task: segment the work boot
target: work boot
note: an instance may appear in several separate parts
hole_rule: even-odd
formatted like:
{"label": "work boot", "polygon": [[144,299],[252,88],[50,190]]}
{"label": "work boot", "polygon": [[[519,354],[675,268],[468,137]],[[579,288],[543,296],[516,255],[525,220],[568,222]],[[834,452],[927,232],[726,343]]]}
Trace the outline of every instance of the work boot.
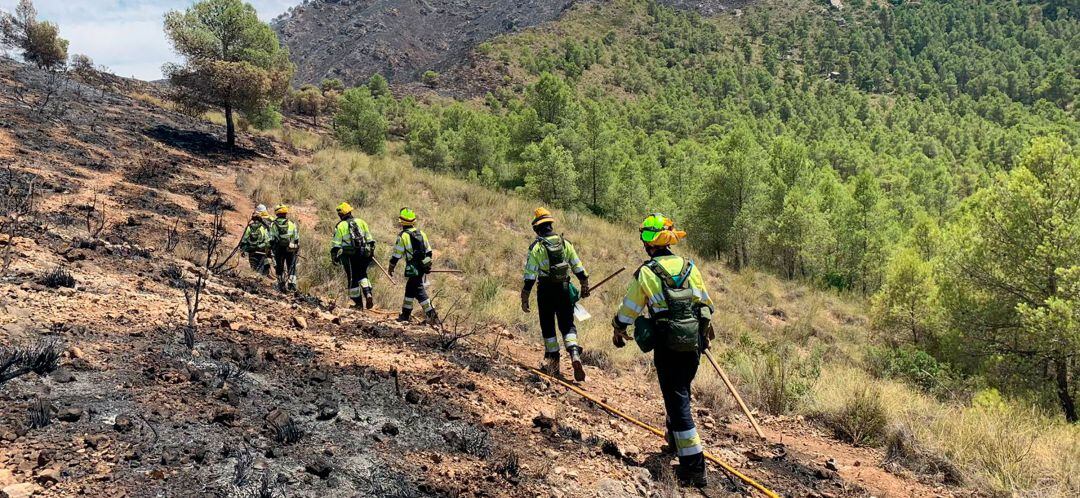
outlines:
{"label": "work boot", "polygon": [[676,475],[679,481],[680,485],[698,488],[703,488],[707,486],[707,478],[706,471],[704,468],[692,470],[688,469],[684,469],[682,465],[679,465],[676,469]]}
{"label": "work boot", "polygon": [[570,352],[575,381],[580,382],[584,382],[586,379],[586,374],[584,370],[580,355],[579,349],[575,349]]}
{"label": "work boot", "polygon": [[559,375],[560,369],[560,357],[556,355],[552,356],[545,356],[545,360],[541,367],[542,372],[548,375],[555,376]]}
{"label": "work boot", "polygon": [[431,309],[426,312],[426,320],[429,325],[441,325],[441,322],[435,309]]}
{"label": "work boot", "polygon": [[363,299],[360,297],[353,297],[352,300],[354,304],[353,303],[353,308],[358,310],[362,310],[364,306]]}
{"label": "work boot", "polygon": [[366,309],[372,309],[374,304],[373,299],[373,293],[371,288],[365,288],[363,291],[364,297],[366,300]]}
{"label": "work boot", "polygon": [[402,310],[398,317],[396,319],[397,322],[403,322],[405,323],[410,322],[411,310]]}

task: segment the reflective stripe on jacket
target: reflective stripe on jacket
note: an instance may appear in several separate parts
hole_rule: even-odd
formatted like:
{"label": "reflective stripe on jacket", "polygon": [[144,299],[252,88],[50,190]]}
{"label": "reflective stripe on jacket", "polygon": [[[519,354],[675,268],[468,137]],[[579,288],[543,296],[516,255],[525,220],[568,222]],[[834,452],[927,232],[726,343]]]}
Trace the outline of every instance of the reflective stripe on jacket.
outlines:
{"label": "reflective stripe on jacket", "polygon": [[[524,271],[524,280],[529,281],[534,281],[541,277],[549,275],[550,263],[547,251],[544,245],[535,240],[528,251]],[[564,259],[571,267],[571,272],[577,275],[585,274],[587,277],[586,271],[574,247],[569,240],[563,239],[564,249],[563,255]],[[543,238],[549,241],[554,241],[560,235],[550,235]]]}
{"label": "reflective stripe on jacket", "polygon": [[358,218],[350,218],[340,221],[336,226],[332,242],[332,247],[339,248],[351,246],[352,236],[349,227],[349,221],[354,221],[361,233],[365,234],[366,238],[371,239],[369,227],[367,223],[363,220]]}
{"label": "reflective stripe on jacket", "polygon": [[[667,311],[667,305],[663,290],[662,281],[654,272],[643,265],[636,273],[635,278],[630,284],[615,319],[624,326],[631,326],[637,317],[641,315],[647,307],[651,316],[663,311]],[[694,303],[713,308],[713,303],[706,289],[703,276],[695,264],[688,277],[689,281],[689,286],[692,291]],[[667,255],[654,258],[670,274],[678,276],[684,266],[685,259],[675,255]]]}

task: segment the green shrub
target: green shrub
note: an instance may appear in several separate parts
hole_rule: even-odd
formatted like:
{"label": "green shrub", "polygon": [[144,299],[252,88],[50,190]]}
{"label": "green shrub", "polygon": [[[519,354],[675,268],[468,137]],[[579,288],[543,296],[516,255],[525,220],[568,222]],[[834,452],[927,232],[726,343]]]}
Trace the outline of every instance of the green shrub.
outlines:
{"label": "green shrub", "polygon": [[837,437],[857,446],[864,446],[877,444],[885,440],[888,421],[887,413],[881,399],[882,394],[879,389],[864,386],[854,392],[852,397],[848,398],[837,413],[826,415],[826,423],[832,427]]}
{"label": "green shrub", "polygon": [[912,347],[900,348],[872,348],[868,355],[869,369],[874,375],[883,378],[893,378],[905,381],[920,388],[929,393],[939,393],[951,385],[955,377],[947,364],[940,363],[936,358],[923,350]]}

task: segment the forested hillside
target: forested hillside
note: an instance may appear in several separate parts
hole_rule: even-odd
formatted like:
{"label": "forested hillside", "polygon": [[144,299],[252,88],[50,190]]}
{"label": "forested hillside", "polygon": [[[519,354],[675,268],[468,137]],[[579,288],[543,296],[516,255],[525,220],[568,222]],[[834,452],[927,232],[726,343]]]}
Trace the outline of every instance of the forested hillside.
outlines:
{"label": "forested hillside", "polygon": [[[419,104],[411,98],[395,100],[380,86],[346,91],[354,115],[362,108],[375,128],[402,137],[416,165],[467,177],[487,185],[517,190],[556,206],[586,210],[616,221],[632,221],[647,212],[671,213],[694,234],[693,245],[736,268],[753,267],[872,299],[875,328],[897,356],[929,358],[945,377],[972,385],[998,387],[1076,419],[1078,333],[1074,327],[1080,215],[1073,201],[1078,195],[1076,67],[1080,67],[1080,18],[1062,2],[985,2],[855,3],[837,11],[818,1],[782,0],[758,3],[737,14],[710,19],[643,0],[619,0],[578,6],[559,22],[480,45],[477,53],[502,75],[503,87],[482,99]],[[377,153],[382,135],[358,137],[339,126],[343,138]]]}

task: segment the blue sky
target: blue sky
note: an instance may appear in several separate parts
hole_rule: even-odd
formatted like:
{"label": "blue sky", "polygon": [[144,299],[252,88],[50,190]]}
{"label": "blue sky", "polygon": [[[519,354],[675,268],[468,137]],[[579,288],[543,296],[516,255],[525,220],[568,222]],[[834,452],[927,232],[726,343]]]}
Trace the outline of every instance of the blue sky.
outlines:
{"label": "blue sky", "polygon": [[[107,66],[115,74],[150,80],[161,78],[161,64],[177,60],[162,31],[162,18],[167,11],[184,9],[192,4],[194,0],[33,0],[40,18],[57,23],[62,37],[70,41],[69,54],[83,53],[89,56],[98,64]],[[301,0],[250,0],[263,20],[268,21],[290,8]],[[0,9],[11,13],[19,0],[0,0]]]}

